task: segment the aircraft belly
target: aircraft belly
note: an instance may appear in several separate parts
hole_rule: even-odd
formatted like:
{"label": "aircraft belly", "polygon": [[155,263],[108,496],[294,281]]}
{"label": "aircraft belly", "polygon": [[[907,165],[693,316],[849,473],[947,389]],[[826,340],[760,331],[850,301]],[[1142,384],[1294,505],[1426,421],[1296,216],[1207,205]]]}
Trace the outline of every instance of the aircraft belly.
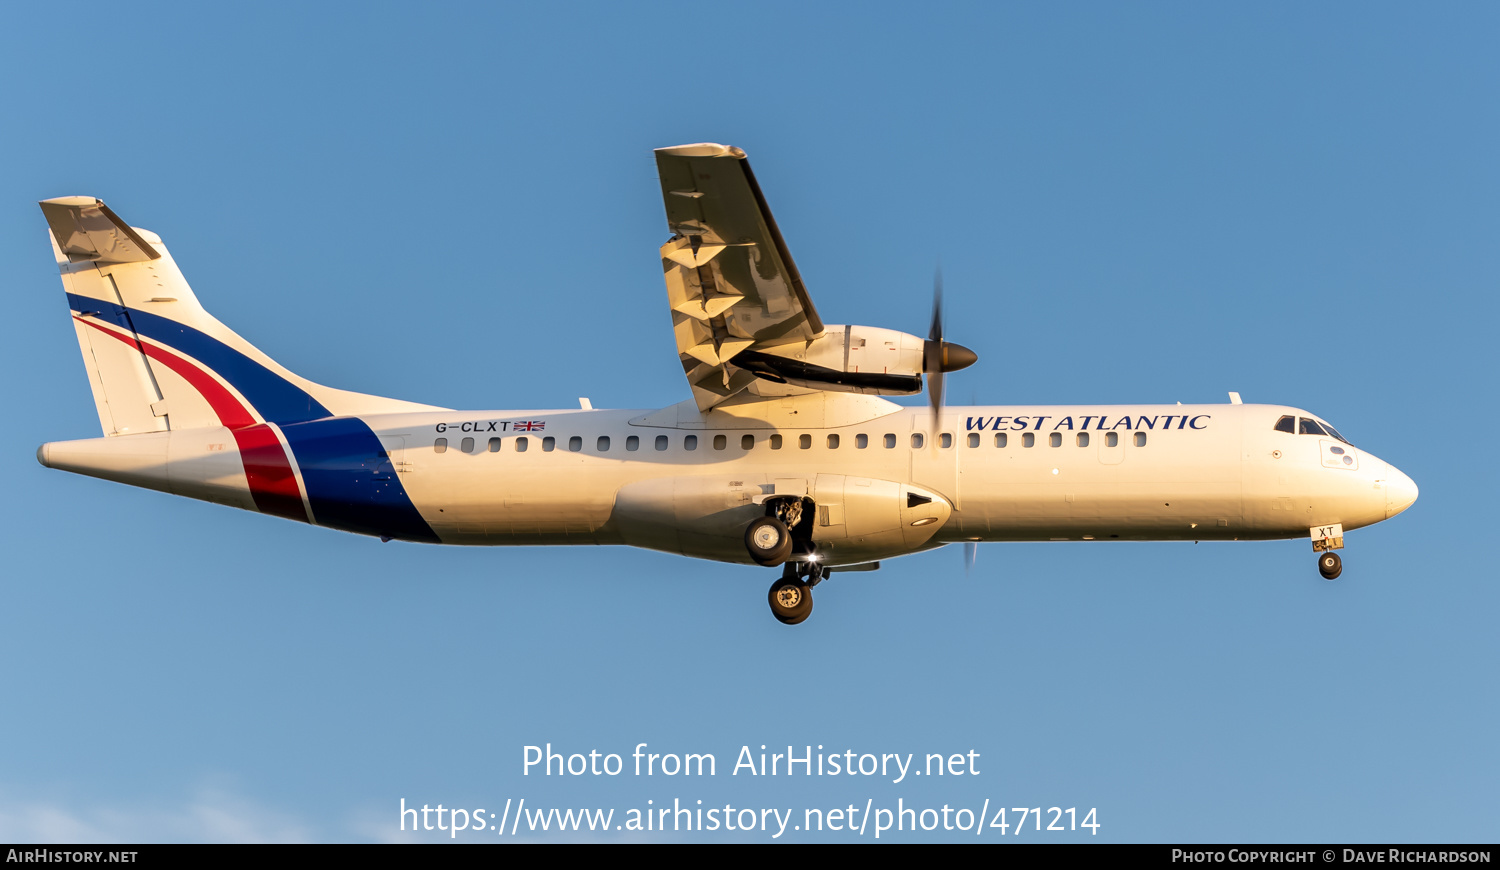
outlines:
{"label": "aircraft belly", "polygon": [[609,470],[573,464],[559,468],[537,467],[536,463],[512,461],[500,465],[494,457],[482,453],[445,458],[443,462],[416,460],[414,469],[402,475],[419,511],[443,543],[477,545],[546,545],[618,543],[600,532],[608,518],[617,484]]}

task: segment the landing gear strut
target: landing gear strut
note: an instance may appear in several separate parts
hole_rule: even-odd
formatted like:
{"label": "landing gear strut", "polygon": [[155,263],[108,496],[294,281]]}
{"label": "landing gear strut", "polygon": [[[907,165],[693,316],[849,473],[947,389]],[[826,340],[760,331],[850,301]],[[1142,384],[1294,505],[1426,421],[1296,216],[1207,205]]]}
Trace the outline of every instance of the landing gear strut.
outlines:
{"label": "landing gear strut", "polygon": [[1333,581],[1340,576],[1342,568],[1341,559],[1338,554],[1330,550],[1321,554],[1318,560],[1318,568],[1321,575],[1325,580]]}

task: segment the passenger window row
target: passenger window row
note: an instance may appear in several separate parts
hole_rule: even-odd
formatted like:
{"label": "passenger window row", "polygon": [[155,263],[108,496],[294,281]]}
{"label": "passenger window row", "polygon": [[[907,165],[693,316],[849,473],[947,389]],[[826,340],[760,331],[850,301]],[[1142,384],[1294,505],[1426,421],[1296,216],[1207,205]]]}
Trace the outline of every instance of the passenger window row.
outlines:
{"label": "passenger window row", "polygon": [[[531,446],[530,436],[516,436],[511,439],[514,452],[526,452]],[[471,454],[476,452],[476,438],[464,437],[457,446],[460,453]],[[742,451],[751,451],[756,445],[756,435],[746,433],[739,437],[739,446]],[[567,438],[566,451],[575,453],[583,451],[583,437],[571,436]],[[605,453],[611,450],[611,436],[598,436],[595,442],[595,452]],[[551,435],[540,438],[540,448],[544,453],[557,450],[557,439]],[[682,448],[694,452],[698,447],[699,436],[690,433],[682,438]],[[504,438],[490,437],[483,452],[496,453],[501,452]],[[657,451],[667,451],[670,446],[670,437],[664,434],[655,436],[653,447]],[[729,435],[717,434],[712,437],[713,450],[727,450]],[[784,444],[783,435],[776,433],[765,439],[771,450],[781,450]],[[625,451],[634,452],[640,449],[640,436],[630,435],[625,438]],[[811,449],[813,442],[813,435],[805,433],[797,436],[798,449]],[[823,441],[828,449],[839,449],[841,442],[840,434],[828,434]],[[447,452],[450,442],[445,436],[434,440],[433,451],[439,454]],[[1008,433],[1000,432],[993,435],[992,443],[995,448],[1005,448],[1008,444]],[[953,433],[939,433],[938,446],[945,449],[954,446]],[[925,445],[924,433],[911,433],[910,440],[911,449],[921,449]],[[1074,442],[1079,448],[1090,445],[1090,432],[1075,433]],[[881,439],[885,449],[895,449],[898,436],[887,432]],[[1027,449],[1035,446],[1035,432],[1022,433],[1021,445]],[[854,444],[857,450],[869,447],[869,436],[861,433],[855,436]],[[983,440],[979,433],[968,433],[967,447],[978,448]],[[1119,446],[1118,433],[1108,431],[1105,435],[1105,447]],[[1060,447],[1063,443],[1063,433],[1054,432],[1049,435],[1049,446]],[[1146,432],[1134,432],[1134,446],[1143,447],[1147,442]]]}

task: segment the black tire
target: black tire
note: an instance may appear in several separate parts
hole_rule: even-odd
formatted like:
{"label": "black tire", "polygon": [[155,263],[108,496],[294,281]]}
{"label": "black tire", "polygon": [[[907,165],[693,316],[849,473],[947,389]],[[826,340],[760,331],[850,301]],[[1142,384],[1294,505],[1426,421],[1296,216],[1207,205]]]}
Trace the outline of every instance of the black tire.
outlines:
{"label": "black tire", "polygon": [[746,547],[753,561],[762,566],[772,567],[782,564],[791,553],[793,544],[792,536],[785,524],[775,517],[759,517],[748,525],[744,539]]}
{"label": "black tire", "polygon": [[810,587],[800,579],[779,578],[771,587],[768,594],[768,601],[774,617],[783,624],[796,625],[807,619],[813,608],[813,600]]}
{"label": "black tire", "polygon": [[1319,557],[1318,566],[1321,576],[1326,580],[1335,580],[1340,576],[1342,568],[1341,559],[1337,553],[1330,551],[1324,553]]}

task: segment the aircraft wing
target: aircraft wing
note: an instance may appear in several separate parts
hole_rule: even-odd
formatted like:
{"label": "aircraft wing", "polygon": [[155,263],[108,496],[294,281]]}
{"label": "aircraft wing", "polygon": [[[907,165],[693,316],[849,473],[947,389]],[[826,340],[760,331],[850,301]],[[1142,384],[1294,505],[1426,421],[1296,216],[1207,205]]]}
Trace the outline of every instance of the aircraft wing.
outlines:
{"label": "aircraft wing", "polygon": [[678,354],[699,409],[704,411],[748,388],[760,395],[783,395],[810,391],[765,381],[732,361],[740,352],[811,342],[824,334],[824,328],[742,150],[709,142],[661,149],[655,152],[671,239],[660,248]]}

